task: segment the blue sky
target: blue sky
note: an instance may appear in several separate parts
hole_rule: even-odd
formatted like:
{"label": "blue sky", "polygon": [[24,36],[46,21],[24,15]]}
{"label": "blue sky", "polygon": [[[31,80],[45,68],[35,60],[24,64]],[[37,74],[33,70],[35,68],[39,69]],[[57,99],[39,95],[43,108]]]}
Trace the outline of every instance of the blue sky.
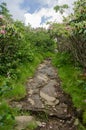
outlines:
{"label": "blue sky", "polygon": [[72,5],[75,0],[0,0],[0,4],[2,2],[6,2],[9,10],[15,20],[17,19],[23,21],[27,26],[29,22],[29,24],[33,27],[35,28],[38,27],[47,27],[46,23],[51,21],[51,22],[55,21],[60,22],[62,21],[62,17],[61,14],[57,13],[55,13],[55,11],[53,9],[54,6],[57,5],[68,4],[70,7],[71,8],[67,10],[64,14],[64,16],[67,16],[71,11]]}
{"label": "blue sky", "polygon": [[38,2],[35,1],[37,0],[33,0],[31,3],[31,0],[24,0],[20,5],[21,9],[26,9],[28,11],[26,12],[32,13],[36,12],[34,11],[40,9],[41,7],[40,3]]}

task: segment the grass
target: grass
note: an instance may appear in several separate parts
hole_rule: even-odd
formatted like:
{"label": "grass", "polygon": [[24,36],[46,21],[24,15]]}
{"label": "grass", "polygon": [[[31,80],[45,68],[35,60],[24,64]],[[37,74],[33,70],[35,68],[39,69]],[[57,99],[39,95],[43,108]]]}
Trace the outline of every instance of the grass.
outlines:
{"label": "grass", "polygon": [[7,77],[1,76],[0,77],[0,99],[7,99],[11,98],[9,99],[14,99],[18,100],[22,98],[26,95],[25,83],[27,82],[28,78],[32,77],[34,74],[36,69],[41,62],[48,57],[52,57],[54,55],[50,52],[45,52],[47,53],[35,53],[34,58],[34,60],[32,62],[22,63],[21,64],[16,70],[12,70],[12,74],[11,77],[5,78]]}
{"label": "grass", "polygon": [[46,58],[51,56],[51,57],[54,55],[49,52],[46,53],[43,53],[43,55],[38,53],[35,54],[35,58],[33,62],[23,64],[16,70],[17,72],[17,80],[12,80],[12,84],[14,85],[13,88],[14,88],[12,92],[13,93],[9,93],[10,96],[14,95],[12,96],[17,99],[23,98],[26,94],[25,85],[25,84],[29,78],[33,76],[36,70],[36,69],[41,62]]}
{"label": "grass", "polygon": [[38,65],[43,61],[44,57],[40,54],[35,54],[35,58],[33,62],[30,62],[22,64],[17,69],[13,71],[13,73],[12,77],[7,78],[3,76],[0,76],[0,129],[3,130],[12,130],[13,128],[13,126],[15,123],[11,116],[11,112],[10,114],[11,111],[15,114],[13,114],[15,117],[16,113],[14,111],[16,110],[12,109],[12,111],[9,106],[10,105],[6,105],[8,104],[8,100],[14,100],[12,99],[19,100],[25,96],[26,94],[25,84],[28,79],[29,78],[33,76]]}
{"label": "grass", "polygon": [[79,108],[83,108],[84,110],[84,107],[86,104],[84,101],[86,97],[85,96],[85,89],[84,91],[83,86],[80,86],[78,82],[78,75],[80,74],[80,70],[76,70],[73,66],[69,66],[67,65],[61,68],[59,68],[59,73],[61,80],[62,78],[63,83],[62,84],[63,88],[67,93],[71,94],[72,98],[73,101],[75,106]]}
{"label": "grass", "polygon": [[[77,66],[78,67],[74,66],[74,65],[69,54],[65,53],[58,53],[53,59],[52,61],[54,66],[58,69],[58,73],[60,78],[61,78],[62,82],[62,86],[65,92],[71,95],[73,103],[75,107],[80,109],[85,112],[83,113],[82,117],[83,115],[83,123],[86,124],[86,101],[85,103],[86,97],[86,81],[85,81],[80,78],[80,74],[82,73],[82,69],[81,68]],[[81,129],[79,130],[85,130],[83,126],[83,129],[81,125],[80,127]]]}
{"label": "grass", "polygon": [[[8,99],[6,98],[10,99],[8,98],[13,99],[18,99],[23,98],[26,94],[25,85],[25,81],[26,83],[27,79],[33,76],[37,67],[40,63],[41,61],[42,63],[43,57],[43,56],[36,54],[35,57],[34,61],[32,62],[25,63],[20,65],[16,70],[15,69],[11,78],[0,77],[1,83],[0,81],[0,86],[2,86],[1,90],[4,91],[3,93],[4,94],[0,96],[0,98],[4,98]],[[3,90],[2,90],[3,88],[3,86],[8,86],[8,90],[10,86],[12,89],[9,90],[11,91],[7,91],[7,89]]]}
{"label": "grass", "polygon": [[30,121],[26,129],[27,130],[33,130],[37,128],[38,126],[35,120],[31,122]]}
{"label": "grass", "polygon": [[13,126],[15,123],[14,114],[12,108],[10,108],[8,104],[4,101],[2,102],[0,102],[0,130],[13,130]]}
{"label": "grass", "polygon": [[[14,100],[12,99],[19,100],[25,96],[26,94],[25,83],[27,82],[28,78],[32,77],[34,74],[36,70],[36,69],[38,66],[45,58],[53,56],[52,55],[52,54],[48,52],[46,53],[35,53],[35,56],[33,61],[31,62],[24,63],[19,66],[16,70],[13,70],[12,75],[12,76],[7,78],[3,76],[0,76],[0,101],[1,99],[0,104],[0,129],[3,130],[8,130],[6,129],[12,130],[14,125],[15,125],[14,119],[12,119],[10,111],[14,112],[13,113],[14,118],[16,115],[22,115],[20,114],[22,113],[17,110],[12,109],[12,111],[9,106],[8,104],[8,100]],[[37,124],[31,123],[30,123],[28,127],[28,129],[32,130],[37,127]]]}
{"label": "grass", "polygon": [[[40,54],[35,54],[35,58],[33,62],[30,62],[22,64],[14,71],[13,76],[12,78],[6,78],[1,76],[0,79],[0,86],[2,86],[1,88],[0,89],[3,93],[4,94],[0,93],[1,94],[0,96],[1,100],[14,99],[19,100],[25,96],[26,95],[25,84],[28,79],[34,75],[35,71],[38,66],[45,58],[52,57],[52,61],[53,65],[58,69],[59,78],[60,77],[62,81],[62,86],[65,92],[71,95],[73,103],[75,107],[80,109],[84,111],[82,116],[83,118],[83,124],[86,125],[86,91],[86,81],[82,80],[79,76],[82,72],[81,68],[77,66],[77,68],[70,59],[70,55],[66,53],[60,53],[56,54],[56,55],[49,52],[46,53]],[[80,124],[79,126],[79,130],[85,130],[84,126]],[[27,127],[30,129],[33,129],[35,125],[31,124]],[[5,109],[3,106],[3,110],[2,113],[9,108]],[[10,126],[8,124],[7,127],[9,127],[13,126],[10,123]],[[6,117],[8,116],[9,118],[9,113],[7,113]],[[43,118],[47,118],[45,117],[43,116]],[[6,122],[8,122],[7,119]],[[4,86],[3,88],[3,84]],[[3,130],[5,130],[4,128]],[[10,91],[7,91],[8,90]]]}

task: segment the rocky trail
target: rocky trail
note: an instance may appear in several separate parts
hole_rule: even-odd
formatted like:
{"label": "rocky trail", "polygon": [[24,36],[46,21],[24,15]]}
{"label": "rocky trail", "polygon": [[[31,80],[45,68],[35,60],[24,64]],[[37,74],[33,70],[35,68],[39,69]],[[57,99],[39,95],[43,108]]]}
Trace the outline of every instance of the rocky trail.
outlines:
{"label": "rocky trail", "polygon": [[[40,64],[33,78],[28,79],[27,83],[26,84],[26,89],[27,93],[26,97],[22,99],[19,101],[13,101],[10,103],[12,107],[20,109],[22,111],[31,112],[32,114],[31,116],[21,115],[23,116],[18,116],[16,117],[17,125],[16,129],[19,130],[31,130],[28,128],[29,129],[25,129],[26,126],[30,121],[35,120],[38,126],[37,127],[37,128],[33,130],[77,130],[78,120],[79,119],[76,119],[74,112],[74,110],[70,96],[64,93],[61,87],[61,82],[58,76],[57,70],[53,67],[50,60],[45,60],[44,62]],[[39,114],[41,118],[38,118]]]}

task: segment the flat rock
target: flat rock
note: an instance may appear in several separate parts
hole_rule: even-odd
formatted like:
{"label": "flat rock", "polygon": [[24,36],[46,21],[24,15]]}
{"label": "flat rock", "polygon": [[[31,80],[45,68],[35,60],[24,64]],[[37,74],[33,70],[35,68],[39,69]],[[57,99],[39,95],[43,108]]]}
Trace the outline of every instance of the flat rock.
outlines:
{"label": "flat rock", "polygon": [[32,116],[17,116],[15,117],[16,125],[16,129],[18,130],[22,130],[26,128],[29,124],[30,123],[35,120],[34,119]]}
{"label": "flat rock", "polygon": [[[44,108],[44,106],[39,96],[39,95],[36,94],[32,96],[33,97],[28,98],[29,106],[27,106],[31,108],[32,107],[35,109],[39,109]],[[28,107],[28,109],[29,109],[29,108]]]}
{"label": "flat rock", "polygon": [[48,77],[52,78],[56,78],[57,75],[55,71],[52,67],[45,66],[45,67],[39,70],[39,72],[47,75]]}
{"label": "flat rock", "polygon": [[45,93],[41,91],[40,90],[40,94],[41,98],[42,98],[48,102],[53,102],[57,99],[54,97],[52,97]]}
{"label": "flat rock", "polygon": [[[54,100],[57,95],[55,85],[58,83],[54,80],[50,80],[49,83],[40,89],[40,93],[44,93],[47,95],[51,97],[54,97]],[[41,95],[42,94],[40,94],[40,95]]]}
{"label": "flat rock", "polygon": [[45,101],[45,105],[53,106],[57,106],[55,105],[59,104],[59,100],[57,99],[54,100],[56,101],[48,101],[50,100]]}
{"label": "flat rock", "polygon": [[42,82],[43,80],[46,84],[48,81],[48,77],[44,74],[39,74],[39,76],[38,74],[36,78],[40,80]]}

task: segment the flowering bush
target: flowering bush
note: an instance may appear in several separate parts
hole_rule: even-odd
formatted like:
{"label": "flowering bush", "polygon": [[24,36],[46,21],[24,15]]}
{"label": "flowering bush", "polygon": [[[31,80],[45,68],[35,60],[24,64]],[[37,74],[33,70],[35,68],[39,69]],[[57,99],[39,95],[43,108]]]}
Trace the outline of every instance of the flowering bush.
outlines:
{"label": "flowering bush", "polygon": [[[63,24],[57,24],[56,22],[56,26],[54,22],[53,27],[53,29],[51,31],[51,37],[52,35],[56,38],[57,38],[58,45],[58,49],[61,51],[70,51],[72,53],[73,59],[79,63],[81,63],[79,64],[86,68],[86,1],[84,0],[80,1],[82,0],[78,0],[74,3],[74,7],[73,11],[74,10],[73,14],[72,14],[66,18],[64,18],[64,20]],[[56,10],[57,9],[59,10],[58,6],[56,6]]]}
{"label": "flowering bush", "polygon": [[11,22],[7,20],[5,16],[0,15],[0,64],[1,62],[0,70],[1,74],[3,74],[7,75],[7,73],[11,73],[12,68],[13,69],[16,69],[20,63],[24,61],[24,62],[33,60],[33,55],[30,49],[30,45],[29,45],[30,43],[28,42],[28,45],[25,38],[26,37],[25,34],[26,36],[25,28],[21,23],[21,21],[19,25],[19,22],[17,27],[17,22]]}
{"label": "flowering bush", "polygon": [[3,24],[4,19],[2,15],[0,15],[0,37],[6,33],[5,27],[7,26],[3,25],[4,23]]}
{"label": "flowering bush", "polygon": [[0,15],[0,19],[4,18],[2,17],[4,16]]}
{"label": "flowering bush", "polygon": [[7,32],[4,30],[0,30],[0,34],[5,34]]}
{"label": "flowering bush", "polygon": [[74,5],[75,5],[74,8],[74,12],[72,20],[70,22],[70,26],[72,27],[72,31],[69,38],[70,38],[72,47],[72,53],[75,59],[76,60],[84,67],[86,67],[86,4],[85,0],[80,1],[81,0],[79,0],[77,1],[76,1]]}

